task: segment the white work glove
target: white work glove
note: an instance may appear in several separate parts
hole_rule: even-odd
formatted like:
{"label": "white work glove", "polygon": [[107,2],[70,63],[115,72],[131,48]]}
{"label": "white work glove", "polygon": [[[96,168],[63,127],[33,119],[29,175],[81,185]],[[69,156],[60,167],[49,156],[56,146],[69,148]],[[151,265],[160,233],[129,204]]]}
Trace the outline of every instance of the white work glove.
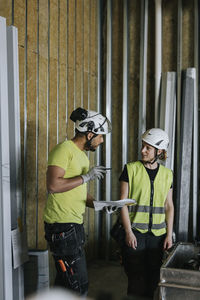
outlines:
{"label": "white work glove", "polygon": [[104,207],[103,211],[104,209],[107,214],[111,214],[117,211],[118,209],[118,207],[114,206],[107,206],[105,207]]}
{"label": "white work glove", "polygon": [[101,179],[103,178],[105,173],[106,173],[106,167],[102,166],[99,166],[92,168],[87,174],[83,175],[80,176],[83,178],[83,183],[85,183],[91,180],[93,180],[97,178],[97,179]]}

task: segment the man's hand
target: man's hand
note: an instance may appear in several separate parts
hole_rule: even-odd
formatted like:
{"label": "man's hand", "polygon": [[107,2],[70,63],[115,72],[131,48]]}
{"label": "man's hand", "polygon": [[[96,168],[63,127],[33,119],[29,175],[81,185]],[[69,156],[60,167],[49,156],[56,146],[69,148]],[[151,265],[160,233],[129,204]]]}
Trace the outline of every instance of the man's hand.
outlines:
{"label": "man's hand", "polygon": [[83,180],[83,183],[87,183],[88,181],[93,180],[97,178],[97,179],[101,179],[105,176],[103,175],[106,174],[106,170],[107,168],[103,166],[99,166],[92,168],[87,174],[83,175],[81,175],[81,176]]}
{"label": "man's hand", "polygon": [[166,250],[170,249],[172,246],[172,237],[168,236],[167,235],[164,241],[163,249]]}
{"label": "man's hand", "polygon": [[104,207],[103,208],[103,212],[104,210],[107,214],[111,214],[117,211],[118,209],[118,207],[116,206],[106,206]]}
{"label": "man's hand", "polygon": [[125,239],[126,243],[129,247],[131,247],[136,250],[137,246],[137,241],[136,237],[132,231],[132,230],[128,232],[127,231]]}

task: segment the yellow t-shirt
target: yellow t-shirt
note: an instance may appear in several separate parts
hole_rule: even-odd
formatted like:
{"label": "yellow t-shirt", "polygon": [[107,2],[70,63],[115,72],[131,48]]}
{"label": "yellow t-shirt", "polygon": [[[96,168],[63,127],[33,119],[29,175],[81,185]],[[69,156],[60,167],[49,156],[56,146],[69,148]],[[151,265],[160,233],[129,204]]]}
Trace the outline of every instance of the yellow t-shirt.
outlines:
{"label": "yellow t-shirt", "polygon": [[[44,221],[48,223],[74,223],[83,224],[83,214],[85,210],[87,194],[87,184],[83,184],[69,191],[60,193],[56,193],[48,194],[48,198],[44,212]],[[71,140],[67,140],[55,146],[49,155],[48,166],[56,166],[60,167],[65,170],[64,178],[70,178],[84,174],[88,173],[89,167],[89,161],[84,151],[80,150]]]}

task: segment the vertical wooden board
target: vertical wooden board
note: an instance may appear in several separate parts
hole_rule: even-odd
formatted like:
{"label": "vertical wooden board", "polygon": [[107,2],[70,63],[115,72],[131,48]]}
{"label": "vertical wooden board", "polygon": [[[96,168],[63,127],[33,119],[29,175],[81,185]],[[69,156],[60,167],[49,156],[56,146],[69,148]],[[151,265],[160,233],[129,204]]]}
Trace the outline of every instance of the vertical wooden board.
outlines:
{"label": "vertical wooden board", "polygon": [[47,101],[46,103],[47,95],[47,78],[48,62],[46,58],[40,56],[39,69],[40,70],[39,77],[40,82],[39,91],[39,129],[38,152],[38,233],[39,231],[38,240],[38,249],[45,249],[46,245],[46,241],[44,240],[43,229],[44,231],[43,220],[43,213],[46,202],[46,180],[47,158]]}
{"label": "vertical wooden board", "polygon": [[82,21],[81,28],[82,26],[81,39],[82,50],[81,59],[81,104],[82,108],[84,105],[84,87],[85,89],[84,84],[84,58],[85,60],[84,55],[84,32],[85,28],[84,19],[84,3],[82,0]]}
{"label": "vertical wooden board", "polygon": [[89,92],[88,89],[88,80],[89,68],[88,70],[89,64],[89,32],[90,28],[89,27],[90,25],[89,20],[89,16],[90,2],[91,1],[87,0],[84,3],[84,84],[83,82],[84,87],[83,104],[84,108],[87,109],[88,107]]}
{"label": "vertical wooden board", "polygon": [[28,246],[32,248],[36,247],[36,208],[37,202],[35,190],[36,186],[36,160],[35,162],[36,155],[36,95],[36,79],[37,57],[36,53],[37,49],[37,5],[36,1],[32,0],[28,2],[27,11],[28,9],[27,30],[28,39],[27,60],[27,143],[26,147],[27,151],[26,178],[27,202],[27,217],[26,215],[28,234]]}
{"label": "vertical wooden board", "polygon": [[38,240],[38,249],[46,249],[46,242],[44,238],[44,232],[43,214],[44,208],[46,201],[46,180],[47,158],[47,89],[48,67],[48,1],[40,1],[39,4],[39,88],[38,92],[39,106],[39,124],[38,147],[38,233],[39,231]]}
{"label": "vertical wooden board", "polygon": [[[90,68],[89,72],[90,76],[89,75],[90,85],[90,92],[89,90],[90,96],[90,109],[96,111],[97,109],[97,94],[96,85],[97,63],[97,59],[96,55],[97,51],[97,29],[96,25],[97,21],[96,19],[97,11],[97,5],[96,1],[91,1],[90,6],[90,11],[91,9],[90,16],[90,58],[89,56],[90,62]],[[94,246],[95,234],[95,214],[94,210],[90,210],[90,227],[89,225],[90,232],[90,236],[89,234],[90,240],[89,242],[90,246],[90,257],[94,257],[95,250]],[[93,181],[90,187],[90,191],[89,191],[95,198],[95,191],[96,183],[97,182]],[[90,158],[90,162],[93,167],[95,165],[96,157],[95,153],[91,153]]]}
{"label": "vertical wooden board", "polygon": [[75,25],[74,27],[75,17],[75,1],[73,0],[69,0],[68,3],[68,48],[67,52],[68,58],[68,64],[67,68],[68,72],[68,88],[67,86],[68,92],[68,106],[67,127],[67,135],[68,139],[72,138],[74,134],[74,124],[70,119],[70,115],[74,109],[75,108],[74,99],[74,58],[75,60],[74,51],[74,31]]}
{"label": "vertical wooden board", "polygon": [[182,32],[182,69],[185,69],[189,67],[193,67],[194,65],[194,3],[193,1],[189,1],[183,0],[182,6],[183,5]]}
{"label": "vertical wooden board", "polygon": [[[24,47],[19,46],[18,48],[19,60],[19,88],[20,106],[20,125],[21,143],[21,161],[22,179],[22,184],[21,186],[23,192],[24,190],[23,182],[24,173],[23,175],[24,165],[24,72],[25,54]],[[22,198],[24,195],[22,191],[22,193]]]}
{"label": "vertical wooden board", "polygon": [[[116,149],[112,153],[112,174],[111,178],[112,186],[112,199],[118,199],[119,195],[119,185],[116,185],[116,180],[118,180],[118,175],[121,171],[122,153],[122,135],[120,134],[122,131],[122,119],[123,87],[123,27],[123,1],[118,0],[113,8],[113,20],[112,24],[113,36],[112,43],[113,41],[113,54],[112,73],[113,77],[112,82],[112,149]],[[118,161],[118,164],[115,162]]]}
{"label": "vertical wooden board", "polygon": [[[88,76],[89,81],[88,90],[90,102],[88,107],[92,110],[96,110],[96,101],[95,80],[95,71],[96,63],[95,59],[96,47],[96,36],[95,29],[96,31],[95,5],[95,1],[90,1],[89,6],[89,37],[88,35],[89,41],[88,66],[89,78]],[[88,228],[89,232],[89,257],[93,257],[94,253],[94,235],[95,233],[94,228],[95,224],[94,217],[95,217],[94,210],[89,209],[89,224]],[[95,196],[95,181],[91,181],[89,193],[94,196]],[[90,162],[91,166],[95,166],[95,153],[90,153]]]}
{"label": "vertical wooden board", "polygon": [[[90,97],[88,89],[89,66],[89,43],[90,43],[89,39],[90,29],[89,14],[90,4],[90,0],[86,0],[85,2],[84,0],[84,15],[83,19],[84,25],[84,35],[83,39],[84,47],[84,62],[83,69],[84,67],[83,86],[83,107],[86,109],[90,108],[89,107],[89,97]],[[90,222],[90,209],[86,209],[85,217],[84,220],[86,236],[86,244],[88,244],[90,239],[90,234],[89,230]],[[90,155],[88,152],[88,157],[90,160]],[[88,185],[88,190],[90,190],[90,185]]]}
{"label": "vertical wooden board", "polygon": [[166,1],[166,0],[162,2],[162,12],[163,16],[162,20],[163,32],[162,55],[162,72],[175,71],[176,71],[176,55],[174,55],[177,51],[177,43],[174,41],[177,41],[177,1]]}
{"label": "vertical wooden board", "polygon": [[[25,51],[24,47],[25,35],[25,13],[26,9],[24,0],[15,0],[14,4],[14,26],[16,26],[18,30],[18,39],[19,67],[19,82],[20,102],[20,119],[21,139],[21,150],[22,168],[22,172],[23,170],[24,164],[24,78],[25,66],[24,68],[25,62]],[[22,174],[22,179],[23,177],[23,173]],[[22,181],[23,183],[23,178]]]}
{"label": "vertical wooden board", "polygon": [[61,0],[60,3],[60,44],[59,48],[60,66],[60,77],[59,96],[60,100],[59,101],[59,141],[63,141],[66,137],[66,83],[67,79],[66,68],[66,59],[67,51],[66,47],[67,43],[67,19],[66,15],[67,7],[67,2],[63,0]]}
{"label": "vertical wooden board", "polygon": [[130,36],[130,46],[129,57],[130,61],[129,70],[130,73],[128,90],[129,94],[129,98],[128,123],[131,126],[128,126],[129,130],[128,147],[128,161],[138,160],[137,150],[138,130],[139,100],[140,102],[139,95],[139,83],[140,61],[140,11],[141,13],[140,6],[140,1],[130,1],[129,4]]}
{"label": "vertical wooden board", "polygon": [[[22,168],[22,173],[24,168],[24,115],[24,75],[25,67],[24,69],[25,61],[25,51],[24,47],[25,35],[25,9],[26,11],[25,5],[25,1],[21,0],[15,0],[14,13],[14,24],[18,29],[18,42],[19,48],[18,46],[19,60],[19,82],[20,102],[20,119],[21,139],[21,152]],[[23,178],[23,176],[23,172],[21,177]],[[23,179],[22,182],[23,184]]]}
{"label": "vertical wooden board", "polygon": [[81,105],[81,93],[82,73],[82,53],[83,49],[82,40],[82,29],[83,23],[82,16],[83,18],[82,10],[83,8],[82,1],[77,1],[76,12],[76,80],[75,84],[76,94],[76,107],[80,107]]}
{"label": "vertical wooden board", "polygon": [[2,14],[4,9],[5,9],[6,4],[7,6],[7,1],[5,0],[1,0],[0,3],[0,12],[2,17],[3,15]]}
{"label": "vertical wooden board", "polygon": [[47,95],[47,77],[48,63],[47,59],[41,56],[40,58],[39,67],[40,72],[39,75],[40,84],[39,89],[39,122],[38,157],[38,234],[39,232],[38,239],[38,248],[41,249],[46,247],[46,243],[44,239],[43,230],[43,213],[46,202],[46,180],[47,158],[47,101],[46,103]]}
{"label": "vertical wooden board", "polygon": [[49,151],[51,151],[53,147],[57,144],[57,100],[58,102],[57,95],[57,76],[58,72],[57,68],[58,60],[58,1],[54,0],[51,0],[50,3],[50,50],[50,56],[49,61],[50,59],[49,68],[49,142],[48,140],[49,147]]}
{"label": "vertical wooden board", "polygon": [[[25,21],[26,5],[24,0],[15,0],[14,3],[14,27],[15,25],[18,29],[18,43],[19,45],[24,47],[25,37]],[[24,61],[23,64],[24,66]]]}
{"label": "vertical wooden board", "polygon": [[[43,1],[39,1],[39,56],[44,58],[47,59],[48,59],[48,1],[44,0]],[[39,72],[43,72],[43,68],[39,68]],[[46,72],[46,65],[45,67],[45,74]],[[39,82],[40,84],[42,83],[40,82]]]}
{"label": "vertical wooden board", "polygon": [[6,25],[8,26],[12,25],[12,0],[1,0],[0,3],[0,16],[6,18]]}
{"label": "vertical wooden board", "polygon": [[[97,109],[97,104],[96,83],[96,69],[97,65],[96,58],[97,45],[96,38],[96,1],[91,1],[90,6],[90,18],[89,22],[90,26],[90,31],[89,36],[90,40],[89,47],[90,45],[89,54],[89,61],[90,59],[89,68],[89,86],[90,90],[88,91],[90,95],[90,103],[89,105],[90,109],[96,111]],[[91,153],[90,156],[90,162],[93,167],[95,164],[95,153]],[[90,191],[94,196],[94,192],[95,182],[93,181],[90,187]],[[92,213],[92,226],[94,226],[94,216]]]}

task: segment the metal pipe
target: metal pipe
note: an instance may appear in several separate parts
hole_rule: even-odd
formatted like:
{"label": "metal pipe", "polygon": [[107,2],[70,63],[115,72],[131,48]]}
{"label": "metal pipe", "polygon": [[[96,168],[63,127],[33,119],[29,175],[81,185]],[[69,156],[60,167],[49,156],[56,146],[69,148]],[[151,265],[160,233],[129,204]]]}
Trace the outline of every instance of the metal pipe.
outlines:
{"label": "metal pipe", "polygon": [[[178,176],[178,174],[180,167],[180,155],[181,135],[181,85],[182,57],[182,0],[178,0],[178,18],[177,39],[177,103],[176,124],[176,172]],[[178,234],[178,224],[180,216],[179,213],[180,213],[178,208],[179,208],[180,203],[178,202],[180,198],[176,197],[177,204],[176,207],[176,221],[177,219],[176,226],[176,230]],[[178,180],[177,183],[178,185]]]}
{"label": "metal pipe", "polygon": [[[13,26],[9,26],[7,29],[7,44],[8,66],[8,82],[9,124],[10,157],[10,175],[11,197],[11,229],[17,229],[18,225],[18,221],[22,216],[22,202],[21,179],[21,149],[20,126],[20,112],[19,89],[19,67],[18,63],[19,59],[18,54],[18,33],[17,28]],[[17,268],[12,270],[13,280],[13,298],[17,300],[23,300],[24,298],[23,269],[22,265]]]}
{"label": "metal pipe", "polygon": [[140,43],[140,76],[139,97],[139,114],[138,135],[138,157],[140,158],[141,143],[141,139],[140,138],[143,132],[145,132],[146,128],[146,97],[147,75],[147,51],[148,29],[148,0],[141,0],[141,25],[140,38],[141,36]]}
{"label": "metal pipe", "polygon": [[27,8],[28,4],[28,0],[26,0],[25,19],[25,50],[24,48],[25,54],[25,60],[24,64],[25,64],[24,83],[24,168],[23,173],[24,177],[24,210],[23,214],[24,218],[24,224],[26,224],[26,219],[27,201],[27,179],[26,181],[27,175],[27,70],[27,38],[28,40],[27,32],[27,28],[28,22],[27,18],[28,18]]}
{"label": "metal pipe", "polygon": [[162,0],[155,0],[155,127],[159,126],[158,125],[159,105],[160,87],[161,80],[162,66]]}
{"label": "metal pipe", "polygon": [[190,183],[190,177],[191,179],[190,171],[192,163],[192,146],[193,124],[194,120],[193,116],[194,106],[194,88],[196,76],[195,68],[189,68],[184,72],[183,85],[183,101],[181,129],[181,152],[180,167],[178,171],[177,196],[177,200],[178,206],[177,208],[179,215],[177,227],[178,240],[187,242],[188,238],[188,225],[189,217]]}
{"label": "metal pipe", "polygon": [[12,300],[13,298],[12,266],[11,234],[11,216],[10,193],[10,160],[9,127],[8,104],[8,91],[7,56],[7,42],[6,23],[6,19],[0,16],[0,34],[1,38],[0,51],[0,173],[1,179],[0,183],[1,187],[0,196],[0,207],[1,205],[0,214],[0,224],[1,228],[0,233],[0,262],[1,266],[0,271],[0,298],[6,300]]}
{"label": "metal pipe", "polygon": [[[107,55],[106,76],[106,115],[111,122],[112,122],[112,0],[107,0]],[[107,167],[111,167],[112,138],[111,134],[107,134],[106,137],[106,165]],[[111,219],[110,214],[106,214],[106,258],[108,259],[110,247],[110,242],[109,244],[110,236],[110,231]],[[106,201],[112,200],[111,199],[111,172],[106,173]]]}
{"label": "metal pipe", "polygon": [[198,197],[198,152],[199,148],[198,139],[198,108],[199,110],[198,103],[198,83],[199,75],[198,77],[199,65],[199,25],[198,0],[195,0],[194,5],[194,18],[195,16],[194,25],[194,64],[196,71],[196,79],[194,89],[195,87],[194,96],[194,116],[193,137],[193,241],[197,234],[197,213],[198,207],[197,209]]}
{"label": "metal pipe", "polygon": [[36,70],[37,74],[36,91],[36,155],[35,159],[36,177],[35,189],[36,211],[36,239],[35,246],[37,250],[38,244],[38,148],[39,130],[39,0],[37,0],[37,59]]}
{"label": "metal pipe", "polygon": [[[97,110],[98,112],[102,112],[102,105],[101,101],[102,101],[101,97],[102,93],[102,4],[101,0],[97,0],[97,60],[98,58],[97,65]],[[99,253],[99,241],[101,225],[100,213],[99,212],[95,212],[95,237],[96,253],[97,257]],[[101,198],[101,183],[98,179],[96,182],[96,199],[98,202]],[[101,165],[101,152],[99,147],[98,146],[96,153],[96,166]]]}
{"label": "metal pipe", "polygon": [[181,124],[180,126],[181,118],[181,82],[182,62],[182,0],[178,0],[178,19],[177,38],[177,131],[176,135],[177,143],[176,141],[177,153],[177,171],[179,167],[180,153],[180,138]]}
{"label": "metal pipe", "polygon": [[129,41],[128,32],[128,4],[127,0],[124,0],[123,5],[123,95],[122,116],[122,166],[123,166],[127,163],[128,147],[128,39]]}
{"label": "metal pipe", "polygon": [[165,166],[173,170],[174,166],[174,153],[175,131],[175,125],[176,103],[176,73],[174,72],[167,72],[162,74],[161,95],[160,116],[159,127],[166,131],[168,134],[170,142],[169,145],[167,153],[167,160],[164,162]]}
{"label": "metal pipe", "polygon": [[[90,109],[90,103],[91,99],[90,94],[90,90],[91,84],[90,86],[91,69],[91,58],[90,60],[91,54],[91,0],[90,0],[89,9],[89,14],[88,31],[89,34],[88,39],[88,87],[87,85],[88,91],[88,109]],[[90,211],[88,208],[87,213],[87,238],[89,241],[90,237]],[[90,151],[88,151],[88,159],[90,159]],[[89,182],[88,187],[90,190],[90,184]]]}

